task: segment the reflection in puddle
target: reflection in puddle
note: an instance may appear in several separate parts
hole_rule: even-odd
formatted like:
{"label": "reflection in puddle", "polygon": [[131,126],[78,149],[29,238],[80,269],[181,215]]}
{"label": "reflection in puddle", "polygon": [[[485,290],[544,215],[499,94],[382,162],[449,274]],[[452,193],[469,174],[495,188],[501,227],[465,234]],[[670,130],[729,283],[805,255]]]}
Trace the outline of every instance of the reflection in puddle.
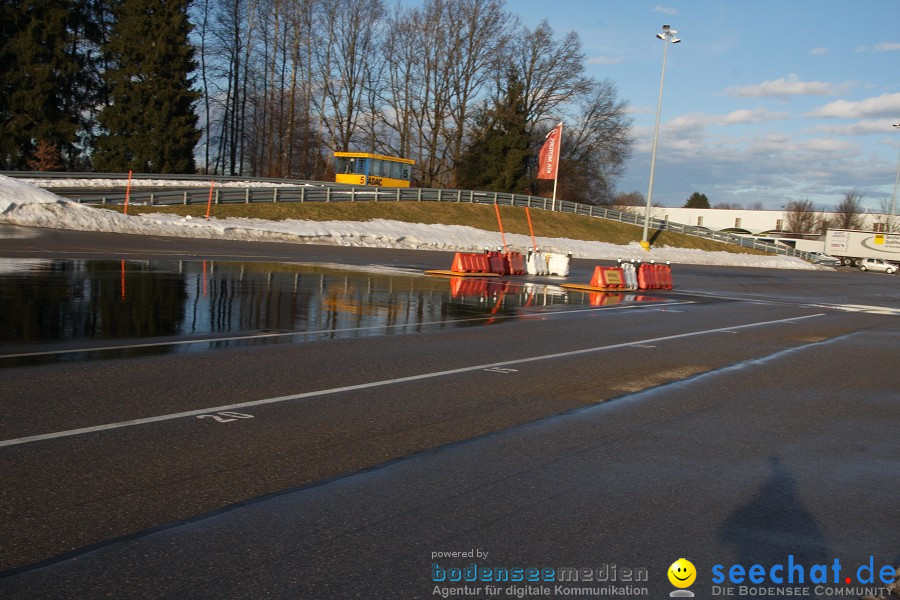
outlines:
{"label": "reflection in puddle", "polygon": [[556,286],[475,278],[440,278],[372,269],[364,271],[301,264],[205,261],[5,260],[0,267],[0,366],[52,361],[183,351],[242,344],[408,333],[428,329],[492,324],[537,311],[566,309],[566,305],[611,305],[636,299],[633,295],[568,292]]}

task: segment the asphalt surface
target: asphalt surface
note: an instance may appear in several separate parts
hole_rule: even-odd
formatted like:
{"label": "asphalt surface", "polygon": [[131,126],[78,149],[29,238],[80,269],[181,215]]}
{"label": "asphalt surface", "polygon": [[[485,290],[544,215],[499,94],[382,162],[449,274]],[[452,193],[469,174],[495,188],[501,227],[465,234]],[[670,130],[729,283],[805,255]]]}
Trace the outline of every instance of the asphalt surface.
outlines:
{"label": "asphalt surface", "polygon": [[[0,379],[0,508],[0,597],[31,598],[147,597],[236,598],[431,598],[466,584],[432,581],[449,567],[619,567],[617,581],[579,583],[575,591],[544,582],[505,583],[495,595],[483,580],[467,584],[479,597],[593,597],[604,585],[634,585],[637,593],[607,592],[612,597],[663,597],[673,589],[664,573],[682,555],[696,564],[698,597],[725,595],[712,581],[713,566],[794,563],[807,566],[799,597],[831,597],[808,582],[810,567],[839,560],[844,569],[836,586],[850,593],[863,584],[857,566],[900,565],[900,511],[893,483],[900,474],[900,372],[900,279],[853,271],[793,271],[675,265],[675,291],[657,294],[670,302],[538,310],[495,326],[426,330],[414,334],[234,348],[193,353],[5,368]],[[325,262],[421,269],[447,266],[450,254],[160,238],[2,228],[0,257],[166,258]],[[575,260],[571,281],[588,281],[594,262]],[[649,581],[625,583],[622,569],[647,570]],[[440,556],[477,549],[488,556]]]}

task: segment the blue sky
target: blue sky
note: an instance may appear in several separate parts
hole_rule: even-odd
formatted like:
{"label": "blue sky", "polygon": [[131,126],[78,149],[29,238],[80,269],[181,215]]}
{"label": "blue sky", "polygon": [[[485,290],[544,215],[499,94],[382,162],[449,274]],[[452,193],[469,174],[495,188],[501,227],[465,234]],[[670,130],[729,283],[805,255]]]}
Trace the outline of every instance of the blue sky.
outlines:
{"label": "blue sky", "polygon": [[629,101],[634,124],[635,150],[617,190],[647,192],[651,148],[662,64],[663,43],[654,36],[668,23],[683,41],[668,48],[653,200],[667,206],[681,206],[694,191],[706,194],[712,203],[729,202],[749,207],[759,201],[768,209],[780,209],[787,201],[809,199],[822,208],[838,203],[849,190],[862,193],[864,206],[875,211],[892,196],[900,149],[900,110],[900,0],[862,0],[852,3],[830,0],[773,0],[650,2],[627,0],[507,0],[507,8],[531,29],[545,17],[558,34],[576,30],[585,48],[588,75],[614,81],[621,99]]}

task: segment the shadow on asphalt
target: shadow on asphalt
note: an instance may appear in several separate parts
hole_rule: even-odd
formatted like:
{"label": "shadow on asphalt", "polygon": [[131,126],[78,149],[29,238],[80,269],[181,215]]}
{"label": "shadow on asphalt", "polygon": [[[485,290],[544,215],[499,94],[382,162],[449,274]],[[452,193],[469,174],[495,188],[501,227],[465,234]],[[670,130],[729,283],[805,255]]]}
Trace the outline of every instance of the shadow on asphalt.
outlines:
{"label": "shadow on asphalt", "polygon": [[755,564],[773,564],[783,562],[788,555],[793,555],[793,564],[806,565],[828,564],[830,553],[825,535],[812,515],[801,501],[797,489],[797,481],[776,455],[768,459],[771,472],[768,478],[749,499],[747,503],[737,509],[722,525],[719,535],[720,541],[735,545],[736,562],[746,567]]}

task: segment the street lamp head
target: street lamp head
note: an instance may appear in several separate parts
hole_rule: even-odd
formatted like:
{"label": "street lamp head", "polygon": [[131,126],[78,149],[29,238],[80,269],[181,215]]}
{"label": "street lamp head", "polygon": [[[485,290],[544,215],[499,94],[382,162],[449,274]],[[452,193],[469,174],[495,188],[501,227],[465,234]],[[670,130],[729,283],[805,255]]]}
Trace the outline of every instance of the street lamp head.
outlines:
{"label": "street lamp head", "polygon": [[669,25],[662,25],[662,32],[655,34],[657,38],[667,43],[678,43],[682,41],[680,39],[675,37],[677,30],[671,29]]}

